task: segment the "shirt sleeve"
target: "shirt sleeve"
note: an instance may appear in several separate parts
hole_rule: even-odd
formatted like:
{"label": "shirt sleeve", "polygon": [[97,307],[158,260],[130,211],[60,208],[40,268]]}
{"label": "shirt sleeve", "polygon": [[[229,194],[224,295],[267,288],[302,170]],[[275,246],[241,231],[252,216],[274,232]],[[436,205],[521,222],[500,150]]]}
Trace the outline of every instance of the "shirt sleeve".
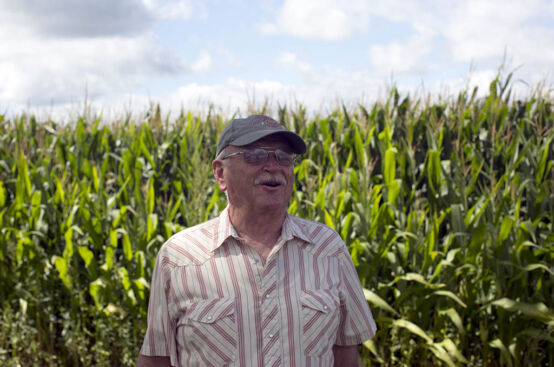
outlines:
{"label": "shirt sleeve", "polygon": [[360,344],[373,337],[376,331],[376,325],[363,292],[358,275],[347,249],[346,245],[343,244],[343,249],[339,256],[339,272],[341,280],[341,289],[340,293],[341,301],[340,310],[341,312],[339,330],[335,344],[344,346]]}
{"label": "shirt sleeve", "polygon": [[171,281],[170,277],[173,267],[171,262],[165,254],[163,247],[158,254],[154,268],[151,285],[148,312],[148,322],[147,329],[142,347],[140,353],[146,356],[167,356],[171,358],[172,365],[178,365],[177,353],[175,337],[175,324],[170,315],[168,302],[170,298],[171,290]]}

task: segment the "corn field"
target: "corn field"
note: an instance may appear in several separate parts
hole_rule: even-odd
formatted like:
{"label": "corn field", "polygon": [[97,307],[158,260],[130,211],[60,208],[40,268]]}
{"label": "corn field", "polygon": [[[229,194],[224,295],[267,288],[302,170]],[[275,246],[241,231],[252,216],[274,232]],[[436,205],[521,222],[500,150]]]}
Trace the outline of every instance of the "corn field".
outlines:
{"label": "corn field", "polygon": [[[554,115],[552,93],[540,89],[523,101],[511,97],[510,77],[493,80],[485,97],[477,97],[477,89],[446,98],[411,98],[392,88],[389,97],[370,106],[345,107],[311,118],[302,106],[292,109],[282,106],[272,113],[262,107],[252,112],[269,113],[305,138],[309,149],[295,169],[296,182],[289,213],[325,223],[340,233],[349,248],[378,327],[377,336],[361,347],[363,366],[554,366]],[[175,119],[164,118],[158,106],[139,120],[124,119],[108,122],[86,116],[66,124],[38,120],[32,116],[9,118],[0,114],[0,366],[133,366],[145,332],[150,278],[158,248],[173,233],[218,215],[227,203],[212,177],[210,162],[214,157],[217,137],[232,117],[211,110],[203,115],[183,111]]]}

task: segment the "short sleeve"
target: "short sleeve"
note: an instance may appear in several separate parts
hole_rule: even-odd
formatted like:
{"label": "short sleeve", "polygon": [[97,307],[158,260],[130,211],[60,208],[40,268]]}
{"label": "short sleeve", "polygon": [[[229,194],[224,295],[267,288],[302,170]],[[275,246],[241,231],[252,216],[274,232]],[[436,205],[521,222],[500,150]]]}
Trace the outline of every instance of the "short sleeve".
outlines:
{"label": "short sleeve", "polygon": [[339,255],[339,272],[341,279],[341,288],[340,292],[341,302],[340,308],[341,312],[339,330],[335,344],[338,345],[358,345],[373,337],[376,331],[376,325],[362,289],[357,272],[345,245],[343,243],[343,250]]}
{"label": "short sleeve", "polygon": [[168,300],[170,299],[171,285],[170,277],[173,266],[169,260],[164,254],[163,246],[157,257],[152,278],[148,310],[148,322],[147,329],[140,354],[147,356],[170,356],[172,365],[178,365],[177,353],[175,337],[175,324],[169,314]]}

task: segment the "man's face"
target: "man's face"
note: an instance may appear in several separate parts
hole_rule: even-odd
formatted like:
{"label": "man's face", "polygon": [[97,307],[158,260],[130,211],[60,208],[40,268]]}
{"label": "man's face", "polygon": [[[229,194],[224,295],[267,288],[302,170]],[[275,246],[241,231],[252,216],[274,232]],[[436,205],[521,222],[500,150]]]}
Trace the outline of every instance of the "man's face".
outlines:
{"label": "man's face", "polygon": [[[224,161],[215,160],[213,164],[215,175],[221,190],[227,192],[230,206],[234,210],[244,210],[259,213],[276,210],[278,212],[286,210],[293,188],[293,166],[283,166],[278,163],[273,153],[270,153],[268,160],[264,163],[257,165],[253,165],[245,162],[242,153],[228,158]],[[291,149],[284,139],[274,135],[259,140],[247,146],[239,147],[230,147],[228,154],[241,151],[247,148],[255,148],[262,147],[272,151],[278,149],[291,153]]]}

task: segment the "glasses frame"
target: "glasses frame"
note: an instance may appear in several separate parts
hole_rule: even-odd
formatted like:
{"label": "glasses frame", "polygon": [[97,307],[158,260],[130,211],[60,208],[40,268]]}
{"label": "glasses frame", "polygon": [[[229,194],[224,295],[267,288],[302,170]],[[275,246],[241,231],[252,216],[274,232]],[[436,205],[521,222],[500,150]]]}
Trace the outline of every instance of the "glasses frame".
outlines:
{"label": "glasses frame", "polygon": [[[255,147],[251,148],[245,148],[244,150],[232,153],[220,158],[220,160],[224,160],[233,156],[243,154],[243,159],[247,164],[254,165],[261,165],[266,163],[269,159],[271,153],[273,153],[276,161],[279,165],[287,167],[294,166],[297,162],[299,155],[295,153],[289,153],[279,148],[275,149],[271,147]],[[258,150],[256,149],[264,150],[267,154],[265,160],[258,162],[260,163],[255,163],[247,161],[244,155],[246,152],[251,151]],[[286,154],[292,156],[292,159],[290,164],[282,162],[278,157],[277,152],[281,152]]]}

